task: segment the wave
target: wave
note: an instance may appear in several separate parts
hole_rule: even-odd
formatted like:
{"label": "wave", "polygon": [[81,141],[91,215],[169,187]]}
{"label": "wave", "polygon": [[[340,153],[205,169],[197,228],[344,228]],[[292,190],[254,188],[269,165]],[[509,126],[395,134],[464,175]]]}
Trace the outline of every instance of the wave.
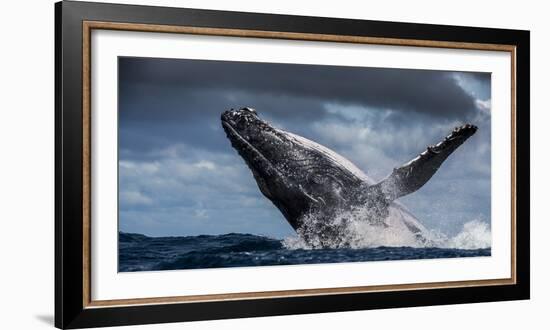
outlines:
{"label": "wave", "polygon": [[491,256],[491,249],[467,249],[428,247],[386,247],[323,249],[313,249],[296,241],[296,245],[289,247],[287,243],[295,238],[289,238],[282,240],[257,235],[233,233],[222,235],[208,235],[177,237],[149,237],[138,234],[119,233],[119,261],[118,268],[120,272],[126,272],[160,270],[193,269],[235,267],[311,264],[376,261],[445,258]]}

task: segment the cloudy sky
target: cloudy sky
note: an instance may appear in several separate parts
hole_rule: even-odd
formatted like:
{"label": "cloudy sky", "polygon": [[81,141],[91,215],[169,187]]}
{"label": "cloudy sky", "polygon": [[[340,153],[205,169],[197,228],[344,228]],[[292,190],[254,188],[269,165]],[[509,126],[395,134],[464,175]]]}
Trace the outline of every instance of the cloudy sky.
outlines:
{"label": "cloudy sky", "polygon": [[119,62],[119,226],[121,231],[157,236],[179,236],[236,232],[260,234],[280,238],[292,235],[293,231],[279,211],[261,194],[248,168],[229,143],[221,126],[220,115],[224,110],[247,106],[255,108],[261,117],[276,126],[323,144],[348,158],[375,180],[383,179],[391,170],[415,157],[429,145],[437,143],[457,125],[472,123],[479,127],[479,131],[454,153],[428,183],[415,193],[400,199],[427,227],[451,235],[458,233],[464,223],[474,220],[490,222],[490,73],[482,73],[262,63],[120,57]]}

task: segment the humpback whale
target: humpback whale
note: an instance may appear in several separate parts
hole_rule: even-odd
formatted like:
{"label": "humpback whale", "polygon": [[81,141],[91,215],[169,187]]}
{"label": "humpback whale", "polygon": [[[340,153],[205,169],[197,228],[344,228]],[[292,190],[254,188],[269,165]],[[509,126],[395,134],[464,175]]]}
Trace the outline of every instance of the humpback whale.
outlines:
{"label": "humpback whale", "polygon": [[396,168],[383,180],[375,182],[347,159],[326,147],[298,135],[274,127],[260,118],[255,109],[248,107],[237,110],[230,110],[222,113],[221,120],[223,128],[232,145],[248,166],[262,194],[274,204],[301,238],[311,247],[339,247],[350,246],[354,237],[347,234],[354,226],[363,223],[382,228],[403,239],[424,242],[429,239],[426,228],[396,199],[417,191],[435,174],[447,157],[476,132],[477,127],[469,124],[456,128],[440,142],[428,147],[415,158]]}

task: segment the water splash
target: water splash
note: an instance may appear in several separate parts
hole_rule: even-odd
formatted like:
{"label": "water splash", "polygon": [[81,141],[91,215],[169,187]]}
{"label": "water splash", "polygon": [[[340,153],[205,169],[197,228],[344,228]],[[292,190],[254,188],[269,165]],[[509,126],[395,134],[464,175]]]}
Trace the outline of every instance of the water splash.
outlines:
{"label": "water splash", "polygon": [[[399,206],[390,208],[389,215],[382,221],[365,221],[370,218],[367,210],[359,209],[341,212],[328,221],[325,217],[314,214],[308,214],[303,220],[306,224],[303,230],[298,230],[298,236],[288,236],[283,241],[283,246],[289,250],[304,249],[337,248],[349,248],[356,249],[382,247],[405,247],[422,248],[427,247],[465,249],[482,249],[491,247],[491,231],[489,225],[484,221],[476,219],[464,224],[462,230],[456,235],[450,237],[438,231],[425,229],[406,209]],[[327,232],[337,231],[337,235],[331,235],[329,239],[324,235],[322,242],[318,234],[319,230]],[[307,242],[300,237],[308,237]]]}
{"label": "water splash", "polygon": [[[366,207],[362,208],[355,208],[349,211],[343,211],[328,219],[325,215],[313,213],[307,215],[301,220],[305,225],[298,232],[298,237],[294,236],[288,237],[283,240],[284,246],[289,249],[318,248],[351,248],[356,249],[385,246],[392,247],[408,246],[413,247],[424,247],[425,245],[411,229],[412,225],[420,231],[425,230],[410,213],[398,206],[389,209],[388,216],[382,221],[366,219],[375,219],[371,210]],[[299,237],[307,237],[307,244],[303,239]]]}
{"label": "water splash", "polygon": [[491,231],[487,223],[479,220],[474,220],[464,224],[461,232],[447,241],[446,247],[450,248],[467,249],[472,249],[487,248],[491,247]]}

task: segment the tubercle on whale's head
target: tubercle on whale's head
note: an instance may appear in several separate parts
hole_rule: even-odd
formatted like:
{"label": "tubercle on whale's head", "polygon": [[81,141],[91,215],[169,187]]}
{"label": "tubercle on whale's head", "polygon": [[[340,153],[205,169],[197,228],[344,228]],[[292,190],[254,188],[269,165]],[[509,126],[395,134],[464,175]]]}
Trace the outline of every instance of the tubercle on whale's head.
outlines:
{"label": "tubercle on whale's head", "polygon": [[[223,112],[221,116],[222,125],[226,131],[227,134],[229,125],[234,131],[247,140],[254,136],[258,134],[259,128],[262,124],[266,124],[259,118],[255,109],[249,107],[245,107],[238,110],[231,109]],[[227,137],[231,139],[231,135]]]}

